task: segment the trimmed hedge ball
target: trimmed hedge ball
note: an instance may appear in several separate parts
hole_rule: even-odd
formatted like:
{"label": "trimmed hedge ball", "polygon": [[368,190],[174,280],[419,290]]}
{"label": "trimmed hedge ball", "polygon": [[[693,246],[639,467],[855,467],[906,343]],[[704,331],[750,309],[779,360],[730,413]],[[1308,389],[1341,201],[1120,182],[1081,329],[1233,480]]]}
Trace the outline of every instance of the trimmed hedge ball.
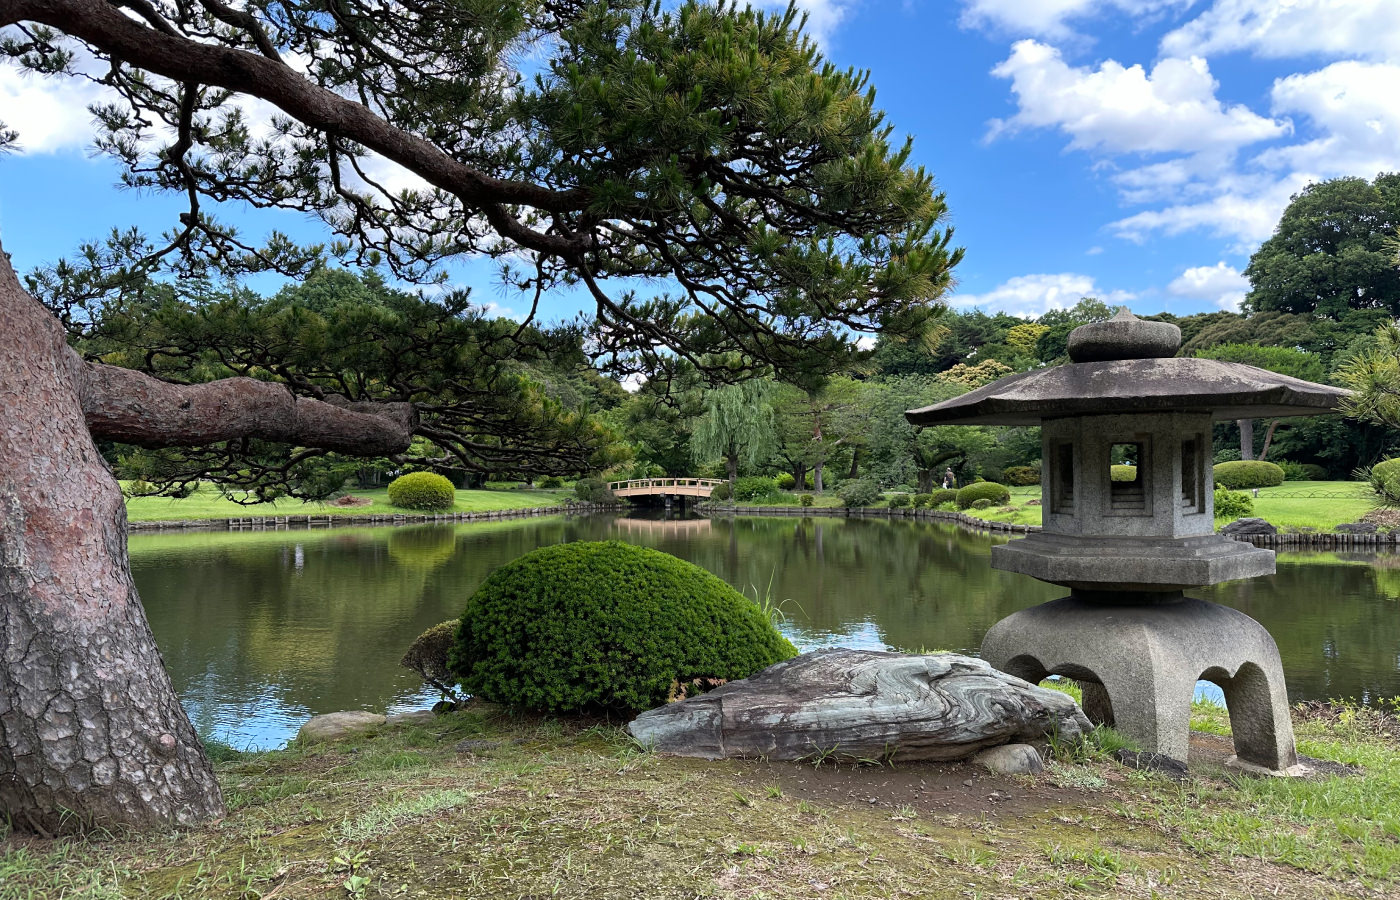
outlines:
{"label": "trimmed hedge ball", "polygon": [[1400,458],[1382,461],[1373,466],[1370,471],[1370,486],[1384,504],[1391,506],[1400,505]]}
{"label": "trimmed hedge ball", "polygon": [[455,488],[449,479],[439,474],[428,472],[414,472],[399,477],[390,483],[387,490],[390,504],[396,507],[415,510],[440,510],[449,509],[455,504]]}
{"label": "trimmed hedge ball", "polygon": [[495,570],[468,601],[449,661],[465,692],[497,703],[546,712],[639,711],[666,703],[674,684],[701,679],[740,679],[797,654],[792,644],[778,632],[761,608],[705,569],[656,550],[613,541],[569,543],[538,549]]}
{"label": "trimmed hedge ball", "polygon": [[956,503],[958,493],[958,489],[949,488],[935,490],[929,496],[927,505],[931,508],[936,508],[946,503]]}
{"label": "trimmed hedge ball", "polygon": [[1003,479],[1008,485],[1021,486],[1037,485],[1041,483],[1042,472],[1040,466],[1013,466],[1005,469],[1003,473]]}
{"label": "trimmed hedge ball", "polygon": [[1285,477],[1283,469],[1274,463],[1256,460],[1227,462],[1214,465],[1212,477],[1214,482],[1228,489],[1237,490],[1276,486],[1283,484]]}
{"label": "trimmed hedge ball", "polygon": [[990,504],[1003,504],[1010,501],[1010,492],[1005,486],[994,482],[979,482],[967,486],[957,491],[956,496],[957,506],[961,509],[969,509],[976,501],[986,499]]}

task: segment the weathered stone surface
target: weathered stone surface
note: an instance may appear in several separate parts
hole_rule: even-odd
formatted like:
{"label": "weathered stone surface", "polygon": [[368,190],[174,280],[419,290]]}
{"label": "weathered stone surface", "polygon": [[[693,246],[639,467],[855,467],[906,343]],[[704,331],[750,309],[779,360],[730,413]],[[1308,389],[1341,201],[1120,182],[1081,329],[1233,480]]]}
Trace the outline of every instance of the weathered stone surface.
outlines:
{"label": "weathered stone surface", "polygon": [[727,684],[700,696],[642,713],[627,729],[636,739],[660,752],[704,758],[753,757],[794,760],[832,752],[840,757],[878,759],[894,754],[898,760],[945,760],[963,758],[989,746],[1035,740],[1053,731],[1070,740],[1088,731],[1091,725],[1071,698],[998,671],[981,660],[954,654],[923,655],[837,649],[811,652],[773,666],[749,678]]}
{"label": "weathered stone surface", "polygon": [[999,668],[1036,683],[1051,673],[1073,678],[1084,687],[1084,709],[1091,720],[1115,727],[1140,748],[1184,762],[1188,756],[1190,704],[1197,680],[1203,679],[1221,686],[1229,712],[1235,750],[1242,760],[1272,771],[1286,770],[1297,762],[1289,706],[1277,645],[1264,627],[1241,611],[1185,596],[1136,597],[1137,602],[1115,603],[1077,594],[1017,612],[994,625],[984,638],[980,656]]}
{"label": "weathered stone surface", "polygon": [[1174,357],[1181,344],[1181,329],[1174,324],[1137,319],[1126,307],[1120,307],[1118,313],[1109,320],[1080,326],[1070,333],[1067,344],[1067,352],[1072,362],[1078,363],[1133,359]]}
{"label": "weathered stone surface", "polygon": [[1032,746],[1022,743],[1014,743],[989,748],[981,751],[972,757],[972,762],[982,766],[996,774],[1036,774],[1043,771],[1044,763],[1038,751]]}
{"label": "weathered stone surface", "polygon": [[366,711],[353,710],[336,712],[315,716],[302,726],[298,733],[298,739],[306,743],[341,739],[367,730],[373,727],[385,724],[387,716]]}
{"label": "weathered stone surface", "polygon": [[1378,527],[1375,523],[1369,522],[1355,522],[1353,523],[1346,523],[1338,525],[1335,529],[1337,533],[1352,534],[1372,534],[1377,533]]}
{"label": "weathered stone surface", "polygon": [[1254,535],[1274,535],[1278,533],[1277,527],[1262,518],[1246,517],[1231,522],[1221,528],[1220,534],[1227,537]]}

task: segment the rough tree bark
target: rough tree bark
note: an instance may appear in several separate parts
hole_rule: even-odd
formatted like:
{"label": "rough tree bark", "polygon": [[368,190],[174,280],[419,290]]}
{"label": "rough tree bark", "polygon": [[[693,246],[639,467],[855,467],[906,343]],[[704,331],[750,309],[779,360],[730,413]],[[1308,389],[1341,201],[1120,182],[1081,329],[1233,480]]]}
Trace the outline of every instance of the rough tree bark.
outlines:
{"label": "rough tree bark", "polygon": [[1240,432],[1240,451],[1242,460],[1254,460],[1254,432],[1252,419],[1242,419],[1237,421]]}
{"label": "rough tree bark", "polygon": [[191,444],[248,436],[374,455],[406,450],[414,425],[412,409],[400,403],[380,415],[294,397],[281,386],[241,378],[193,386],[174,386],[135,372],[86,363],[69,347],[57,319],[23,291],[4,254],[0,252],[0,458],[6,462],[0,474],[0,810],[17,828],[50,835],[97,826],[188,825],[224,814],[224,807],[209,762],[169,680],[133,584],[128,564],[125,508],[119,485],[95,447],[93,435],[148,445]]}

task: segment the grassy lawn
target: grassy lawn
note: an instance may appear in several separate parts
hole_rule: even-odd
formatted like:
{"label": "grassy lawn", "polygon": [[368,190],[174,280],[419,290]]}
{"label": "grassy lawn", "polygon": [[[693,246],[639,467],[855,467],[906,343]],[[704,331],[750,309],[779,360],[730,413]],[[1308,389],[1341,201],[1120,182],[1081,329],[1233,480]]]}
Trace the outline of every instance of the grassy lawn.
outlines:
{"label": "grassy lawn", "polygon": [[[708,762],[658,756],[636,747],[615,725],[517,716],[479,707],[420,726],[385,727],[354,740],[245,755],[227,752],[217,768],[231,812],[226,819],[194,831],[49,841],[0,835],[0,899],[233,898],[686,898],[1110,898],[1383,897],[1400,890],[1400,756],[1392,720],[1364,710],[1297,719],[1300,749],[1309,755],[1364,766],[1359,776],[1312,781],[1240,778],[1198,762],[1185,784],[1121,767],[1091,747],[1066,752],[1040,776],[1000,777],[965,764],[821,765],[751,761]],[[1228,732],[1228,717],[1218,708],[1198,704],[1193,721],[1204,732]]]}
{"label": "grassy lawn", "polygon": [[[414,511],[400,509],[389,505],[386,489],[347,492],[353,496],[370,500],[370,504],[353,507],[341,507],[323,503],[303,503],[294,499],[247,506],[224,499],[212,486],[203,486],[197,493],[183,499],[152,497],[128,498],[126,504],[129,521],[146,521],[212,519],[290,515],[345,516],[370,515],[418,514]],[[573,491],[560,490],[457,490],[454,507],[446,512],[473,512],[555,506],[574,496]]]}

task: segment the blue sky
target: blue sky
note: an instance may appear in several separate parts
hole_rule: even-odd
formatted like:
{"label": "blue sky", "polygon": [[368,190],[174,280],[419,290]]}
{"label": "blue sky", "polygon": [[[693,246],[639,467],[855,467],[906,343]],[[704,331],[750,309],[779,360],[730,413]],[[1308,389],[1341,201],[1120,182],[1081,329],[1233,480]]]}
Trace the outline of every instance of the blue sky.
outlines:
{"label": "blue sky", "polygon": [[[895,132],[914,136],[915,160],[931,171],[947,195],[958,242],[968,248],[950,303],[1031,316],[1094,295],[1147,313],[1166,310],[1179,314],[1234,307],[1248,287],[1240,273],[1294,192],[1311,182],[1346,175],[1366,177],[1400,167],[1400,0],[877,0],[802,0],[817,38],[836,64],[868,69]],[[133,223],[156,232],[174,220],[175,200],[115,191],[116,168],[88,154],[90,86],[24,77],[0,68],[0,119],[21,132],[22,151],[0,158],[0,240],[21,271],[69,252],[78,242]],[[470,263],[454,268],[451,278],[505,311],[523,311],[529,304],[494,285],[490,266]],[[233,214],[250,235],[276,227],[305,240],[316,239],[321,227],[291,213]],[[545,305],[548,318],[566,318],[586,305],[579,295],[559,294]]]}

